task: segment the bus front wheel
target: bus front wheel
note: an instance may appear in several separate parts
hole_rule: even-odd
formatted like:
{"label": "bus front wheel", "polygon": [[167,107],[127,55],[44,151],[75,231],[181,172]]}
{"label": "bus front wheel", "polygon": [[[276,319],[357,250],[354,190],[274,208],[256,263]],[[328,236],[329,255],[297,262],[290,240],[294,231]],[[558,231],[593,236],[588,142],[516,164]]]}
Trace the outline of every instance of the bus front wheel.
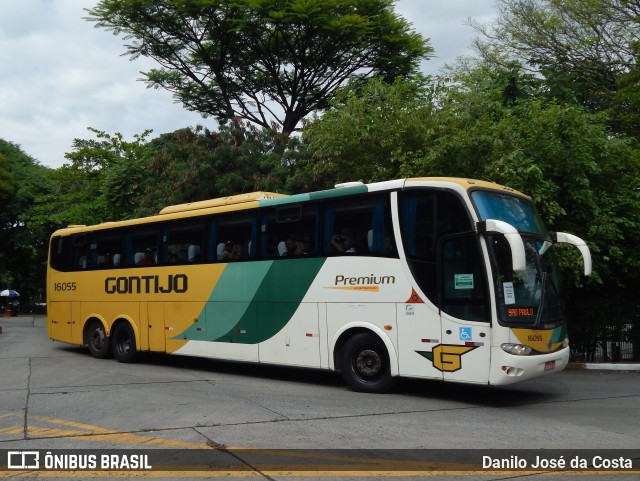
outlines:
{"label": "bus front wheel", "polygon": [[112,340],[112,347],[114,356],[118,362],[127,363],[132,362],[135,358],[137,353],[135,339],[135,334],[131,326],[127,322],[123,322],[116,327],[113,333]]}
{"label": "bus front wheel", "polygon": [[111,353],[111,344],[110,339],[106,334],[104,327],[100,321],[94,320],[88,330],[88,342],[89,350],[92,356],[99,359],[104,359],[110,357]]}
{"label": "bus front wheel", "polygon": [[380,338],[371,333],[361,332],[348,339],[342,350],[341,371],[344,379],[354,390],[362,392],[381,393],[388,391],[393,385],[395,380],[391,374],[389,356],[386,347]]}

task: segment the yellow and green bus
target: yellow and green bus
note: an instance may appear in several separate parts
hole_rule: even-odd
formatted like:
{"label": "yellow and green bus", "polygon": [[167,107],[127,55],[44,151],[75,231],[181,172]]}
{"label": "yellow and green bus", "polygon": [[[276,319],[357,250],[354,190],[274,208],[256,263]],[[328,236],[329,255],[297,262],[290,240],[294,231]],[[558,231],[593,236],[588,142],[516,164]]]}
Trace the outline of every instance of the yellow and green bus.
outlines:
{"label": "yellow and green bus", "polygon": [[57,231],[51,236],[48,272],[48,336],[54,340],[87,347],[93,356],[131,363],[139,352],[154,352],[340,371],[346,382],[356,391],[386,392],[398,376],[495,385],[503,385],[562,370],[570,359],[566,323],[563,313],[554,243],[571,243],[582,251],[586,276],[592,271],[588,246],[576,236],[547,230],[530,199],[518,191],[489,182],[454,178],[409,178],[369,184],[350,182],[329,190],[295,195],[258,192],[167,207],[155,216],[89,226],[72,226]]}

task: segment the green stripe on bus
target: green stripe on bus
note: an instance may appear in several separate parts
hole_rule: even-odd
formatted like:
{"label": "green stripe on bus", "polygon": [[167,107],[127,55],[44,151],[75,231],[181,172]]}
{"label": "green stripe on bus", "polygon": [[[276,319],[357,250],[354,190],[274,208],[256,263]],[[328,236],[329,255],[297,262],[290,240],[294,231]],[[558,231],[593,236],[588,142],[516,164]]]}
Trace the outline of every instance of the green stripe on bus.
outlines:
{"label": "green stripe on bus", "polygon": [[278,198],[259,200],[259,206],[262,207],[275,206],[308,201],[329,199],[366,193],[368,192],[368,186],[363,184],[349,187],[345,187],[337,189],[333,189],[303,194],[299,194]]}
{"label": "green stripe on bus", "polygon": [[562,342],[567,336],[567,328],[566,324],[564,324],[560,326],[553,329],[551,337],[549,343],[552,344]]}
{"label": "green stripe on bus", "polygon": [[[175,339],[199,340],[234,343],[253,344],[265,341],[277,333],[289,322],[324,263],[325,258],[310,258],[250,263],[232,263],[228,264],[212,293],[208,302],[198,318],[198,322],[176,336]],[[205,332],[201,330],[205,325]]]}

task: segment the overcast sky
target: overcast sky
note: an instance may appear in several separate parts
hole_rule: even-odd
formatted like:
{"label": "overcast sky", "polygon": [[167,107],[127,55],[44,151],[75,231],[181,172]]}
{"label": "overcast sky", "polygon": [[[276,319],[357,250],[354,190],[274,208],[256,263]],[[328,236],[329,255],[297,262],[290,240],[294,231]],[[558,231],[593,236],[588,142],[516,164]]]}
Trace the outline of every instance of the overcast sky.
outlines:
{"label": "overcast sky", "polygon": [[[145,83],[138,81],[140,73],[155,65],[145,58],[132,61],[120,55],[124,52],[122,40],[84,20],[85,9],[95,5],[98,0],[0,0],[0,138],[18,144],[23,151],[44,165],[56,168],[67,162],[63,154],[70,152],[74,138],[93,138],[88,126],[111,133],[120,132],[129,140],[146,129],[154,130],[150,138],[185,127],[199,124],[215,128],[213,118],[205,119],[175,103],[168,92],[146,88]],[[469,16],[483,23],[491,22],[496,13],[493,0],[398,0],[395,10],[408,19],[417,31],[430,39],[437,57],[425,63],[424,73],[436,74],[444,63],[451,63],[459,56],[471,54],[470,43],[476,33],[464,23]]]}

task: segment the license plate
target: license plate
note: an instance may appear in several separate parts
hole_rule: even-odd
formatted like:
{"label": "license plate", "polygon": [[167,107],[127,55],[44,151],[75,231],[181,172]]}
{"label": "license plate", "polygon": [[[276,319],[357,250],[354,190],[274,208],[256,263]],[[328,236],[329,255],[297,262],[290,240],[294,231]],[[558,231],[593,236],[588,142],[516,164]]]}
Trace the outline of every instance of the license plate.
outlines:
{"label": "license plate", "polygon": [[555,369],[555,361],[556,360],[552,361],[545,362],[544,370],[546,371]]}

